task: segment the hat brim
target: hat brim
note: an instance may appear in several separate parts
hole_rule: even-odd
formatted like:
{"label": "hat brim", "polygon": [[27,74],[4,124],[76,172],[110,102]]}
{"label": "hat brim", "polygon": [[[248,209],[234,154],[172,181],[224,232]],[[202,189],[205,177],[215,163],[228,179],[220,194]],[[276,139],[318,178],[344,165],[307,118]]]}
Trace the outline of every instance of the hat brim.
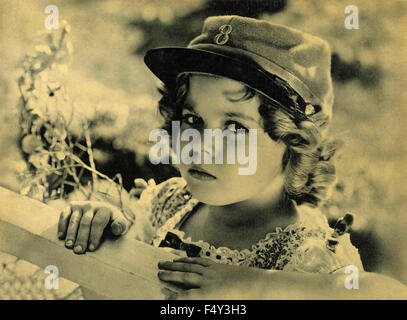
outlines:
{"label": "hat brim", "polygon": [[305,120],[306,118],[301,110],[294,110],[285,106],[284,101],[288,98],[285,90],[275,84],[275,79],[278,78],[283,82],[284,80],[263,70],[258,64],[246,58],[239,56],[232,56],[210,51],[200,49],[177,47],[150,49],[146,54],[144,60],[149,69],[165,84],[170,86],[174,86],[178,75],[185,72],[209,74],[213,75],[226,77],[243,83],[270,98],[276,102],[292,116],[298,120]]}

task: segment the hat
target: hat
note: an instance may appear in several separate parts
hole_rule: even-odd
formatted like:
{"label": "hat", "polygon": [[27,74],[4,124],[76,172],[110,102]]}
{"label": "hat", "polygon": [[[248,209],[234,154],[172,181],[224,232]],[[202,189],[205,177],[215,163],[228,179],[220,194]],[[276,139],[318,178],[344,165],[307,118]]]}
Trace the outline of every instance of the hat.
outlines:
{"label": "hat", "polygon": [[323,112],[330,118],[332,113],[333,95],[331,76],[331,55],[329,46],[326,41],[314,36],[295,29],[261,20],[238,16],[214,16],[206,19],[203,26],[202,33],[191,41],[186,48],[182,47],[170,47],[151,49],[145,54],[145,63],[160,80],[169,85],[174,84],[178,74],[186,72],[211,74],[227,77],[244,83],[250,87],[270,98],[278,101],[287,94],[280,86],[276,85],[276,79],[287,83],[300,97],[296,107],[280,104],[283,109],[295,119],[302,121],[315,112]]}

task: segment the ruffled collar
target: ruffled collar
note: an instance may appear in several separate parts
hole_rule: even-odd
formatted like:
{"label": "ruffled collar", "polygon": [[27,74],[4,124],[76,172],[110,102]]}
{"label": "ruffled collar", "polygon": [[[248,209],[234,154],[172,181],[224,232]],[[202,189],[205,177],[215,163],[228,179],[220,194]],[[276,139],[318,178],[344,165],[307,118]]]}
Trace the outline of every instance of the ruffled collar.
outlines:
{"label": "ruffled collar", "polygon": [[216,257],[216,259],[229,263],[238,263],[246,259],[254,254],[261,248],[281,238],[286,238],[296,233],[306,230],[318,230],[323,232],[328,230],[329,226],[326,218],[317,208],[313,208],[304,204],[298,205],[293,201],[294,206],[297,212],[297,221],[283,228],[277,227],[275,230],[268,233],[248,249],[232,249],[228,247],[216,247],[207,242],[202,240],[196,241],[192,241],[191,237],[186,237],[185,232],[177,229],[182,219],[192,212],[195,207],[199,204],[199,201],[191,196],[184,206],[182,207],[157,230],[156,235],[153,240],[153,245],[158,246],[165,237],[168,231],[177,235],[183,242],[196,245],[202,248],[201,256]]}

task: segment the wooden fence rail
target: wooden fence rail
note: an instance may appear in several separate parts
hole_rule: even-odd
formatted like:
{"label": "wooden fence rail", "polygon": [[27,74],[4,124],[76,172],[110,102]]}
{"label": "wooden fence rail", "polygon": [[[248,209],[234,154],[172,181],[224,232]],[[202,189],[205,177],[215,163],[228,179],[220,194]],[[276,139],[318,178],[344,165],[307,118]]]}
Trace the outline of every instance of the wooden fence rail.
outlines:
{"label": "wooden fence rail", "polygon": [[83,255],[77,255],[70,250],[65,249],[64,242],[57,238],[57,224],[59,216],[59,211],[42,203],[0,187],[0,250],[25,260],[43,268],[49,265],[57,266],[60,276],[74,282],[104,298],[111,299],[164,299],[169,290],[180,291],[177,288],[162,282],[157,277],[157,264],[159,260],[171,260],[176,256],[159,248],[153,247],[134,239],[123,237],[110,241],[106,241],[96,252],[88,252]]}

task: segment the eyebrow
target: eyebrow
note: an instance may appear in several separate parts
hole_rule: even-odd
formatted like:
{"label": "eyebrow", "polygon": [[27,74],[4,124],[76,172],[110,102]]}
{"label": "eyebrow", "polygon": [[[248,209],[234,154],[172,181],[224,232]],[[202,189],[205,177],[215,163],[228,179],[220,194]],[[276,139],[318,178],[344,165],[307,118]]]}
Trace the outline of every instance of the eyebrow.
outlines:
{"label": "eyebrow", "polygon": [[258,123],[256,122],[258,121],[253,118],[249,116],[242,113],[232,112],[225,112],[225,115],[228,117],[236,117],[241,118],[246,120],[250,120],[255,122]]}
{"label": "eyebrow", "polygon": [[[224,115],[230,118],[236,117],[244,119],[253,121],[257,123],[258,121],[252,117],[249,116],[243,113],[235,112],[225,112]],[[196,112],[193,104],[189,102],[185,102],[183,106],[183,109],[185,109],[189,111]]]}
{"label": "eyebrow", "polygon": [[[225,112],[224,115],[229,118],[239,118],[247,120],[250,120],[255,122],[258,123],[258,120],[255,119],[243,113],[239,112],[235,112],[231,111],[233,112]],[[189,101],[185,101],[183,107],[181,108],[189,111],[196,112],[194,103],[193,103]]]}

